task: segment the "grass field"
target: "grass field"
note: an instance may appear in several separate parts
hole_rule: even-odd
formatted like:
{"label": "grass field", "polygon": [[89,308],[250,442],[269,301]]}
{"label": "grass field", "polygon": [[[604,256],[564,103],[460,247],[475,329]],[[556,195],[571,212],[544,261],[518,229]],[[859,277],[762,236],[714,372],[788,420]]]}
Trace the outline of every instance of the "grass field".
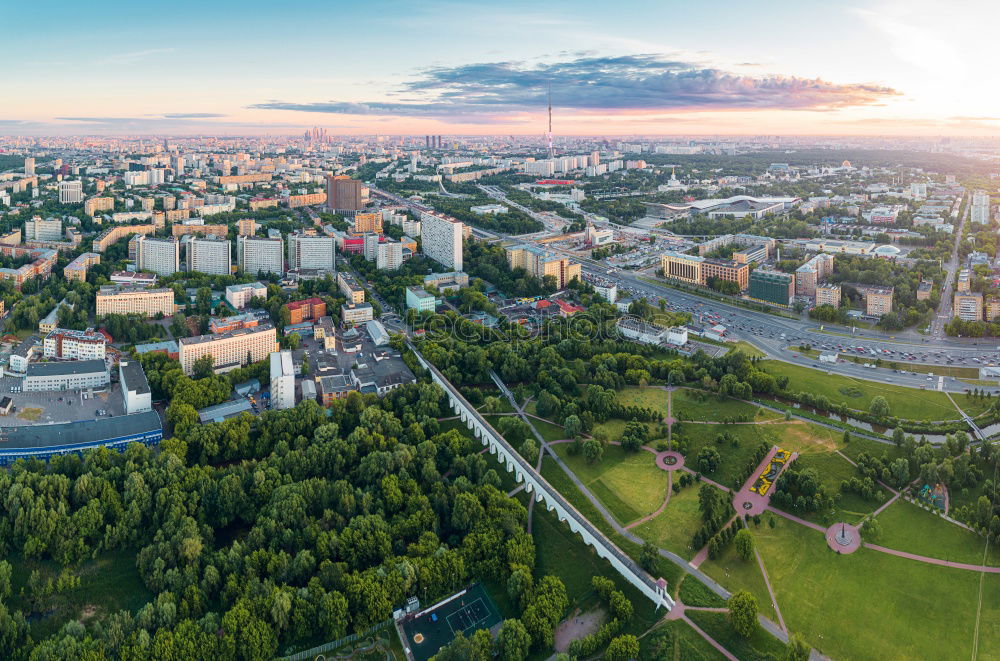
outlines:
{"label": "grass field", "polygon": [[[707,560],[699,567],[702,571],[732,592],[744,589],[754,595],[758,602],[759,612],[773,621],[778,621],[775,613],[759,566],[755,559],[744,561],[737,554],[734,547],[731,543],[716,560]],[[760,526],[750,526],[750,530],[756,540],[760,531],[767,527],[763,522]],[[767,566],[770,573],[770,563]]]}
{"label": "grass field", "polygon": [[[857,469],[845,459],[835,453],[803,453],[792,465],[796,470],[815,469],[821,483],[828,494],[838,494],[842,482],[857,474]],[[868,501],[853,493],[842,493],[835,512],[831,515],[815,513],[793,512],[798,516],[824,525],[836,521],[859,522],[863,517],[876,509],[890,498],[892,494],[878,486],[879,500]]]}
{"label": "grass field", "polygon": [[[756,542],[765,562],[787,625],[791,630],[801,632],[818,651],[839,659],[970,659],[981,575],[975,572],[934,566],[866,549],[842,557],[835,554],[826,546],[822,533],[779,519],[774,530],[764,525],[754,530]],[[1000,647],[1000,575],[984,575],[982,612],[979,636],[979,658],[991,658]]]}
{"label": "grass field", "polygon": [[[852,378],[783,362],[770,360],[759,363],[763,369],[774,376],[786,376],[790,379],[788,389],[792,391],[807,391],[816,395],[826,396],[832,403],[843,403],[850,408],[858,410],[867,410],[873,397],[880,395],[887,400],[892,415],[913,420],[954,420],[960,417],[958,412],[945,393],[932,390],[922,390]],[[970,404],[966,410],[974,416],[986,409],[981,404]],[[958,402],[965,408],[965,402]]]}
{"label": "grass field", "polygon": [[656,467],[654,455],[648,452],[627,453],[618,446],[609,446],[605,451],[604,458],[598,463],[588,464],[582,455],[572,456],[569,452],[569,443],[551,446],[583,483],[609,510],[620,523],[626,524],[653,512],[663,503],[666,493],[668,479],[666,473]]}
{"label": "grass field", "polygon": [[528,417],[529,421],[547,442],[565,439],[566,435],[564,427],[533,418]]}
{"label": "grass field", "polygon": [[698,551],[690,546],[693,537],[702,524],[698,501],[698,486],[690,485],[679,492],[671,495],[670,501],[666,509],[655,518],[632,529],[634,533],[660,547],[675,552],[689,561]]}
{"label": "grass field", "polygon": [[[878,516],[883,535],[875,543],[886,547],[941,559],[978,565],[983,563],[986,540],[982,537],[904,500],[898,500]],[[986,565],[1000,565],[1000,554],[994,548],[986,559]]]}
{"label": "grass field", "polygon": [[617,392],[617,400],[622,404],[630,406],[636,406],[652,408],[662,412],[661,417],[666,417],[668,398],[669,393],[665,390],[658,387],[627,387]]}
{"label": "grass field", "polygon": [[[733,487],[760,441],[766,441],[772,444],[780,444],[781,425],[711,425],[692,423],[683,423],[681,434],[688,444],[685,463],[693,470],[697,470],[696,459],[699,452],[705,446],[713,447],[720,453],[721,460],[716,470],[705,475],[727,487]],[[715,439],[723,433],[728,433],[739,439],[738,447],[733,447],[728,443],[717,444]]]}
{"label": "grass field", "polygon": [[720,607],[725,606],[725,600],[721,597],[713,592],[706,586],[698,580],[690,575],[685,575],[679,588],[679,596],[681,600],[686,606],[707,607]]}
{"label": "grass field", "polygon": [[43,409],[35,407],[27,407],[22,409],[16,414],[16,418],[31,421],[36,421],[42,416]]}
{"label": "grass field", "polygon": [[741,351],[749,357],[766,357],[765,353],[750,343],[742,340],[736,343],[732,350],[733,352],[737,351]]}
{"label": "grass field", "polygon": [[[39,614],[29,619],[32,637],[37,640],[53,635],[68,621],[78,619],[87,623],[124,609],[134,613],[154,596],[147,590],[136,568],[134,551],[123,550],[99,555],[95,560],[87,561],[73,571],[81,578],[79,587],[43,598],[36,609]],[[62,568],[52,560],[26,559],[16,553],[7,557],[12,566],[12,588],[11,607],[27,612],[31,609],[26,600],[20,594],[33,570],[38,570],[43,578],[55,578]]]}
{"label": "grass field", "polygon": [[685,622],[680,620],[664,622],[646,636],[640,640],[641,648],[640,659],[668,660],[677,659],[683,661],[715,661],[725,659],[719,652],[706,641]]}
{"label": "grass field", "polygon": [[693,622],[739,659],[751,661],[756,660],[775,660],[784,658],[785,650],[785,645],[760,627],[749,639],[744,638],[735,631],[729,621],[726,613],[698,611],[691,611],[686,614]]}
{"label": "grass field", "polygon": [[673,392],[672,411],[674,417],[682,420],[703,421],[723,421],[727,419],[736,419],[746,421],[756,421],[780,419],[782,415],[772,411],[728,397],[722,397],[712,394],[702,398],[699,392],[688,389],[678,389]]}
{"label": "grass field", "polygon": [[[625,427],[628,421],[616,418],[612,418],[602,423],[595,424],[591,434],[593,435],[602,430],[610,441],[616,441],[620,439],[624,432]],[[654,437],[656,436],[656,425],[648,422],[643,423],[647,429],[650,439],[647,444],[651,442],[655,443]]]}

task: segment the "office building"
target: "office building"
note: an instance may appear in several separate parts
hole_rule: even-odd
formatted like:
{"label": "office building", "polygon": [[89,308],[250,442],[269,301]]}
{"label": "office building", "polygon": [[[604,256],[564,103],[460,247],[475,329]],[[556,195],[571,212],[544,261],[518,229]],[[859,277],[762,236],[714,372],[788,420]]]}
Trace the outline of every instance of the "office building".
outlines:
{"label": "office building", "polygon": [[218,238],[213,235],[203,237],[193,236],[186,236],[182,242],[186,245],[187,271],[218,275],[230,275],[232,271],[230,241]]}
{"label": "office building", "polygon": [[295,407],[295,378],[293,366],[292,355],[290,351],[277,351],[270,354],[270,382],[271,404],[272,408],[278,410],[289,409]]}
{"label": "office building", "polygon": [[327,184],[326,202],[328,207],[335,212],[352,212],[364,209],[368,202],[369,189],[359,180],[343,175],[333,176],[327,174]]}
{"label": "office building", "polygon": [[225,292],[225,299],[230,306],[236,310],[240,310],[246,307],[252,298],[256,297],[262,299],[267,299],[267,289],[265,285],[259,282],[254,283],[236,284],[227,286]]}
{"label": "office building", "polygon": [[321,299],[317,297],[314,297],[303,300],[290,302],[284,306],[289,311],[290,319],[289,323],[293,325],[308,321],[316,321],[320,318],[326,315],[326,303]]}
{"label": "office building", "polygon": [[842,290],[840,284],[817,284],[815,290],[815,302],[816,306],[825,305],[829,305],[839,309],[842,299]]}
{"label": "office building", "polygon": [[288,236],[288,269],[315,269],[323,271],[335,271],[335,259],[336,241],[334,237],[302,234],[296,232]]}
{"label": "office building", "polygon": [[354,392],[356,389],[349,376],[345,374],[336,374],[334,375],[321,376],[317,378],[319,394],[323,406],[330,406],[335,400],[346,398],[350,392]]}
{"label": "office building", "polygon": [[180,243],[174,238],[158,238],[141,235],[136,238],[136,260],[138,269],[152,272],[162,276],[172,275],[180,270]]}
{"label": "office building", "polygon": [[110,376],[108,368],[103,358],[77,361],[63,362],[31,363],[27,365],[26,374],[23,383],[24,392],[60,391],[65,390],[79,390],[89,388],[101,388],[107,386],[110,382]]}
{"label": "office building", "polygon": [[983,297],[981,293],[965,291],[967,292],[955,292],[953,302],[954,315],[964,321],[981,321],[983,318]]}
{"label": "office building", "polygon": [[92,266],[100,263],[100,255],[96,253],[86,252],[78,256],[64,268],[64,276],[67,281],[85,281],[88,269]]}
{"label": "office building", "polygon": [[246,273],[256,276],[262,273],[267,274],[284,275],[284,268],[283,241],[280,237],[274,238],[266,238],[251,236],[238,236],[237,241],[238,267]]}
{"label": "office building", "polygon": [[794,276],[780,272],[757,269],[750,274],[748,296],[753,299],[782,306],[789,306],[794,296]]}
{"label": "office building", "polygon": [[84,331],[57,328],[44,337],[43,354],[45,358],[51,358],[75,360],[105,359],[107,340],[105,335],[92,329]]}
{"label": "office building", "polygon": [[403,264],[403,247],[401,243],[396,241],[386,241],[377,245],[376,265],[379,270],[396,270]]}
{"label": "office building", "polygon": [[349,303],[341,306],[341,318],[342,322],[345,326],[350,324],[357,325],[374,319],[374,310],[372,304],[363,302],[361,303]]}
{"label": "office building", "polygon": [[78,204],[83,202],[83,195],[82,182],[78,180],[72,181],[63,181],[58,183],[58,190],[59,202],[63,204]]}
{"label": "office building", "polygon": [[661,267],[666,278],[701,285],[708,285],[712,279],[718,279],[735,282],[741,290],[745,290],[749,285],[749,264],[728,260],[717,259],[684,254],[671,251],[667,251],[661,257]]}
{"label": "office building", "polygon": [[421,217],[421,239],[423,251],[425,256],[454,271],[463,271],[463,224],[457,220],[430,213],[424,212]]}
{"label": "office building", "polygon": [[23,241],[61,241],[63,238],[62,221],[57,218],[44,219],[38,216],[36,216],[25,222],[23,237]]}
{"label": "office building", "polygon": [[119,364],[119,379],[124,399],[126,414],[140,413],[151,410],[151,391],[144,371],[141,364],[138,360],[122,360]]}
{"label": "office building", "polygon": [[352,274],[345,272],[338,272],[337,277],[338,288],[347,299],[348,304],[359,304],[365,302],[365,291],[356,280]]}
{"label": "office building", "polygon": [[540,280],[549,275],[554,278],[557,289],[563,289],[574,279],[580,278],[581,270],[580,264],[531,244],[520,244],[504,248],[510,269],[521,268]]}
{"label": "office building", "polygon": [[434,312],[436,308],[436,302],[434,296],[429,293],[421,287],[412,286],[406,288],[406,304],[408,309],[414,309],[418,312]]}
{"label": "office building", "polygon": [[124,285],[120,286],[108,285],[100,288],[95,300],[97,319],[109,314],[132,315],[139,315],[153,318],[159,315],[171,316],[175,313],[174,294],[173,290],[168,288],[148,289],[143,287]]}
{"label": "office building", "polygon": [[213,356],[213,369],[218,373],[227,371],[266,359],[271,353],[277,350],[276,330],[269,322],[253,328],[245,328],[217,335],[206,335],[179,339],[179,359],[183,372],[188,375],[193,374],[195,362],[203,356]]}

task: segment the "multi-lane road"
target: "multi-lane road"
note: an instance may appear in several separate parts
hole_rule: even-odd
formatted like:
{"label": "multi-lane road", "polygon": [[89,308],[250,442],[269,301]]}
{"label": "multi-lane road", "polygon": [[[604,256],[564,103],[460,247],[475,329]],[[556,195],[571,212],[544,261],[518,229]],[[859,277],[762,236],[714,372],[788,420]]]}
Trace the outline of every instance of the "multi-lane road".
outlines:
{"label": "multi-lane road", "polygon": [[[1000,365],[1000,341],[948,338],[939,330],[926,338],[911,332],[892,334],[871,330],[856,332],[840,326],[825,327],[810,319],[781,317],[751,310],[677,290],[658,282],[650,275],[617,269],[546,243],[545,249],[564,255],[582,263],[584,274],[617,284],[621,295],[644,297],[655,305],[663,298],[668,308],[691,313],[695,320],[711,325],[720,324],[726,327],[728,338],[750,342],[774,358],[839,374],[911,387],[961,392],[972,386],[953,377],[932,376],[887,368],[867,368],[852,362],[822,363],[816,358],[802,355],[794,348],[805,343],[822,352],[866,357],[871,364],[880,357],[884,363],[896,362],[902,368],[909,363],[938,367],[962,367],[977,368],[988,365]],[[530,237],[513,237],[472,227],[472,233],[479,238],[524,240]],[[428,208],[415,202],[374,189],[373,191],[419,212]],[[992,386],[985,389],[1000,395],[1000,387]],[[506,200],[505,195],[494,198]]]}

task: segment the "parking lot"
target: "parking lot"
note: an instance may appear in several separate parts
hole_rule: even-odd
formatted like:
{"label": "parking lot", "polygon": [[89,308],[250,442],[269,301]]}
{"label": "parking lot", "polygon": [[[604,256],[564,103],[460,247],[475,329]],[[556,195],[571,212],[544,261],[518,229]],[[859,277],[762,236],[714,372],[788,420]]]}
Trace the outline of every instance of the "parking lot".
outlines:
{"label": "parking lot", "polygon": [[24,381],[20,378],[5,376],[0,379],[0,397],[5,396],[10,397],[13,401],[14,410],[8,415],[0,417],[0,426],[18,426],[32,424],[59,423],[93,419],[99,417],[97,412],[102,409],[110,416],[124,415],[124,402],[119,383],[102,389],[79,391],[61,391],[18,393],[10,392],[11,387],[20,387]]}

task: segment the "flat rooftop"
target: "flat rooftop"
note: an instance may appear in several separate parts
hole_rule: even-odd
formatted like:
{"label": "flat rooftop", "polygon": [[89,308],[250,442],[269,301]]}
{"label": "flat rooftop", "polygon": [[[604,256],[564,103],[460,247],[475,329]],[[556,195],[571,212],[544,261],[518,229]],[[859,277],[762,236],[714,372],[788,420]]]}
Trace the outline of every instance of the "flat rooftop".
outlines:
{"label": "flat rooftop", "polygon": [[130,415],[97,418],[92,420],[50,424],[33,425],[5,428],[0,436],[0,450],[9,450],[19,448],[36,448],[93,443],[162,430],[162,425],[158,414],[154,410]]}
{"label": "flat rooftop", "polygon": [[94,359],[90,360],[57,362],[33,363],[29,364],[27,368],[27,377],[33,377],[65,376],[77,374],[84,374],[107,371],[107,367],[105,361],[101,359]]}

